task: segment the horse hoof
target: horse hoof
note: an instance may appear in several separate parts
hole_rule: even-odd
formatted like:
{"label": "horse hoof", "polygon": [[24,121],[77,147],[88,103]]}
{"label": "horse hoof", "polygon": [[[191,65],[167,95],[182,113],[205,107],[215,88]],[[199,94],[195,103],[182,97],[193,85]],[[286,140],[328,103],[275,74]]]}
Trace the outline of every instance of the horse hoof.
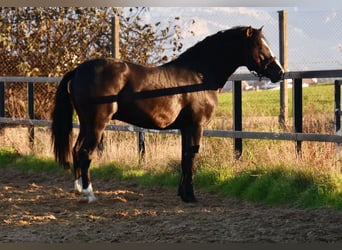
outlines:
{"label": "horse hoof", "polygon": [[178,196],[180,196],[182,201],[186,203],[196,203],[197,201],[197,200],[194,194],[192,186],[188,192],[183,186],[179,186],[178,192]]}
{"label": "horse hoof", "polygon": [[92,203],[97,201],[96,197],[94,196],[90,196],[92,197],[88,197],[88,203]]}
{"label": "horse hoof", "polygon": [[197,197],[192,196],[194,197],[181,197],[182,201],[186,203],[197,203],[198,202],[196,198]]}
{"label": "horse hoof", "polygon": [[88,197],[86,196],[81,195],[78,199],[78,202],[81,203],[88,203],[89,201]]}
{"label": "horse hoof", "polygon": [[183,194],[179,194],[179,197],[180,195],[182,201],[186,203],[197,203],[197,199],[196,198],[193,194],[189,195]]}
{"label": "horse hoof", "polygon": [[93,203],[98,200],[96,198],[95,196],[90,196],[83,194],[79,196],[78,201],[80,203],[89,203],[87,204]]}
{"label": "horse hoof", "polygon": [[79,202],[82,203],[92,203],[96,201],[96,197],[94,196],[93,189],[91,184],[89,184],[87,188],[82,190],[82,193],[79,198]]}

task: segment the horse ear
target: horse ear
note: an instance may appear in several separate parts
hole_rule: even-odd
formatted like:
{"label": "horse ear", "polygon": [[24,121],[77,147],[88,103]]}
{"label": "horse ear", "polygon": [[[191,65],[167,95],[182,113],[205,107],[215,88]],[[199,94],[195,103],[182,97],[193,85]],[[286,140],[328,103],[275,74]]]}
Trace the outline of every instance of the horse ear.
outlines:
{"label": "horse ear", "polygon": [[259,30],[261,33],[264,26],[263,24]]}
{"label": "horse ear", "polygon": [[247,38],[248,38],[252,37],[253,33],[253,29],[250,25],[246,30],[246,34]]}

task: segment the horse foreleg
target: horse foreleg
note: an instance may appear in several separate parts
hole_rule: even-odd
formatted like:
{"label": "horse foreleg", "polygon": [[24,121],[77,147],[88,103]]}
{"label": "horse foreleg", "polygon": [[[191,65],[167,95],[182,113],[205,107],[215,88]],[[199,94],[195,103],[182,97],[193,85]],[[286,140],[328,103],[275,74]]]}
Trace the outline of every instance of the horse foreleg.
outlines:
{"label": "horse foreleg", "polygon": [[184,202],[197,202],[197,200],[194,194],[193,184],[194,172],[194,161],[197,151],[199,147],[198,146],[196,147],[190,147],[186,150],[187,151],[182,153],[182,163],[181,161],[182,169],[182,173],[179,186],[178,193],[178,194]]}
{"label": "horse foreleg", "polygon": [[184,202],[196,202],[197,200],[194,194],[193,184],[194,172],[194,167],[195,157],[199,150],[199,146],[202,134],[202,127],[195,127],[197,128],[185,129],[181,130],[182,138],[182,158],[181,162],[182,172],[178,192],[178,194]]}

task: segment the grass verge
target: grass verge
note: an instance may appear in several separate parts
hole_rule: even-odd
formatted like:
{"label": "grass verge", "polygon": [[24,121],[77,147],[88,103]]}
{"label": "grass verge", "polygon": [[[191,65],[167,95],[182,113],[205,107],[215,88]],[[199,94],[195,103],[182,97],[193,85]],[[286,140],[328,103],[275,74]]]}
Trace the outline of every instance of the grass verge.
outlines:
{"label": "grass verge", "polygon": [[[250,170],[235,172],[226,168],[204,166],[197,170],[195,178],[195,185],[196,189],[200,188],[210,192],[218,193],[226,197],[232,197],[272,205],[286,205],[303,207],[307,208],[326,207],[342,210],[342,181],[340,177],[334,177],[330,175],[316,175],[309,171],[295,170],[285,166],[266,167],[261,167]],[[130,166],[113,163],[92,167],[93,178],[107,180],[115,178],[120,181],[133,181],[142,185],[159,185],[171,187],[177,187],[179,176],[179,167],[177,163],[171,163],[163,170],[155,171],[136,166]],[[62,173],[64,171],[50,158],[42,159],[41,157],[25,156],[19,154],[10,148],[0,148],[0,167],[12,167],[24,171],[33,171],[54,174]]]}
{"label": "grass verge", "polygon": [[315,176],[311,171],[296,170],[281,166],[274,166],[276,167],[259,168],[252,170],[247,170],[220,178],[220,174],[216,174],[204,169],[197,173],[198,185],[208,190],[216,192],[228,197],[235,197],[246,200],[272,205],[286,205],[310,208],[321,207],[331,207],[342,211],[342,179],[328,175]]}
{"label": "grass verge", "polygon": [[63,169],[57,166],[57,164],[52,158],[48,158],[36,157],[32,155],[24,155],[20,154],[13,149],[9,147],[2,147],[0,150],[0,168],[11,167],[11,168],[15,167],[17,169],[24,171],[43,172],[49,174],[54,174],[63,173]]}

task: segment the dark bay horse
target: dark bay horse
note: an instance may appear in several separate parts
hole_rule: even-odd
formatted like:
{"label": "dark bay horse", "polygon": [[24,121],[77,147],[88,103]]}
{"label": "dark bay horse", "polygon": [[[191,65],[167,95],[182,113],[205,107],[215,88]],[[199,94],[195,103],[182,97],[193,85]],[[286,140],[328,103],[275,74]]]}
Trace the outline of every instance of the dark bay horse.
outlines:
{"label": "dark bay horse", "polygon": [[[89,168],[93,152],[100,142],[104,130],[108,122],[114,118],[140,127],[158,129],[180,129],[182,150],[181,161],[182,172],[178,190],[178,194],[184,202],[196,202],[193,187],[194,159],[199,150],[203,129],[209,121],[213,114],[217,105],[217,96],[219,91],[224,85],[231,74],[240,66],[245,66],[251,71],[259,75],[269,77],[273,83],[279,81],[283,74],[283,69],[271,51],[262,33],[262,29],[255,29],[251,27],[235,27],[209,36],[180,55],[177,59],[157,67],[148,67],[114,59],[96,59],[84,62],[73,70],[65,74],[58,87],[55,98],[55,105],[52,114],[52,138],[56,160],[65,167],[69,166],[73,159],[73,166],[75,177],[75,189],[83,193],[83,202],[93,202],[95,198],[90,180]],[[72,116],[75,108],[79,119],[80,127],[78,138],[72,150]]]}

